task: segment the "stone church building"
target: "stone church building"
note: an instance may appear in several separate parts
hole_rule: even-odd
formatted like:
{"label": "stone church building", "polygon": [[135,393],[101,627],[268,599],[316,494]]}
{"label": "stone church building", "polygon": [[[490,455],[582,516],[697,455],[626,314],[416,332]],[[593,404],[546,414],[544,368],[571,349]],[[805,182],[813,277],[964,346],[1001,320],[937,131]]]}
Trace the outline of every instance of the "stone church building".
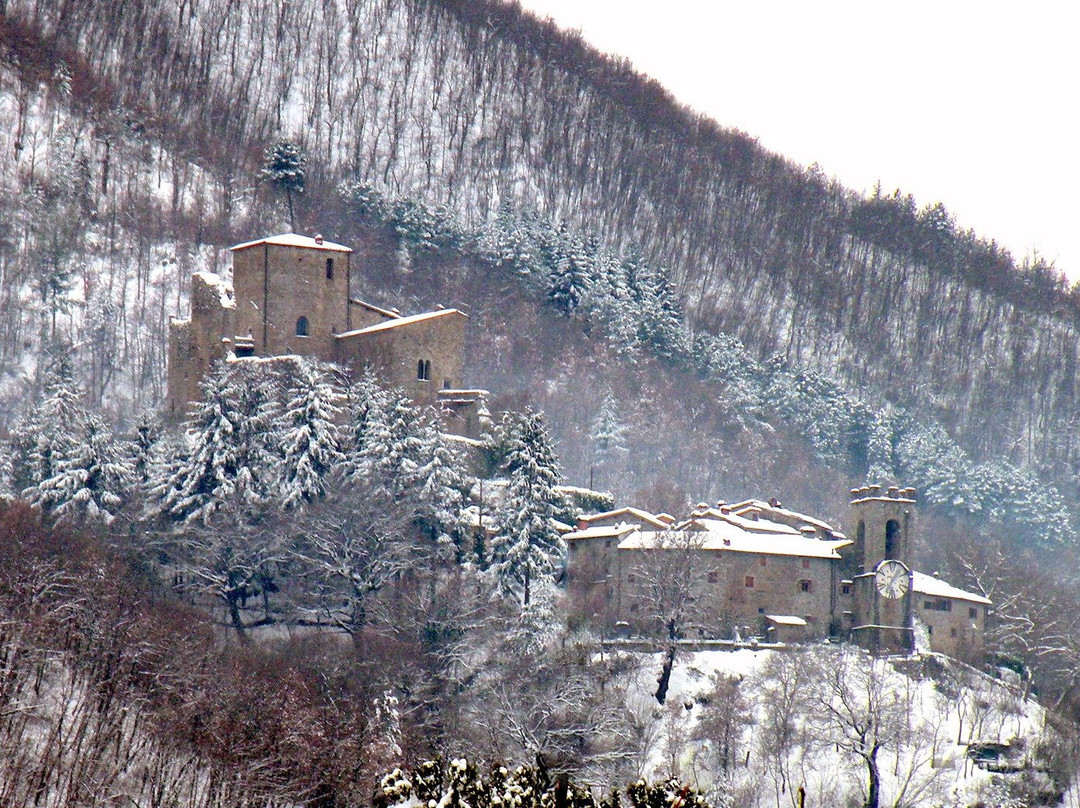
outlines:
{"label": "stone church building", "polygon": [[385,386],[402,388],[419,404],[436,406],[444,412],[446,430],[463,436],[477,433],[486,391],[465,389],[462,382],[466,315],[453,307],[408,316],[370,304],[352,295],[355,282],[351,248],[316,237],[288,233],[232,246],[232,287],[216,274],[203,272],[193,275],[190,318],[170,323],[167,413],[181,418],[191,403],[200,399],[200,384],[212,365],[219,359],[292,355],[312,356],[356,371],[369,366]]}
{"label": "stone church building", "polygon": [[966,659],[981,657],[988,599],[912,569],[910,556],[916,529],[915,489],[865,487],[851,491],[848,535],[819,519],[783,508],[777,500],[698,505],[684,521],[631,508],[580,517],[576,529],[563,537],[568,547],[567,582],[573,610],[608,633],[670,633],[671,614],[680,614],[678,632],[684,639],[726,639],[754,637],[784,643],[836,638],[850,640],[872,650],[906,653],[919,648]]}

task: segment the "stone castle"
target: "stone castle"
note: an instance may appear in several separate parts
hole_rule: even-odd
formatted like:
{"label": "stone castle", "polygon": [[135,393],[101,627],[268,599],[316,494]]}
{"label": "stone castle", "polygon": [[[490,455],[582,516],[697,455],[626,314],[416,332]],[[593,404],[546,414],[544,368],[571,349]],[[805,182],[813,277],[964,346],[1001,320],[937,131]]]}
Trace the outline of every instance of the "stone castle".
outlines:
{"label": "stone castle", "polygon": [[659,625],[661,611],[670,614],[670,605],[659,601],[681,599],[688,618],[679,630],[684,639],[724,639],[753,636],[786,643],[832,638],[852,641],[871,650],[905,653],[926,649],[973,661],[982,656],[988,599],[911,569],[911,556],[916,528],[916,492],[909,488],[869,486],[851,491],[849,537],[822,520],[786,509],[777,500],[698,505],[686,520],[629,508],[579,518],[576,529],[563,537],[568,547],[567,577],[572,609],[607,633],[665,633],[672,627]]}
{"label": "stone castle", "polygon": [[232,246],[232,288],[216,274],[204,272],[193,275],[190,319],[173,321],[170,326],[167,413],[172,417],[182,417],[192,402],[201,398],[200,383],[219,359],[292,355],[312,356],[354,370],[370,367],[384,385],[403,388],[418,404],[435,406],[443,412],[446,431],[470,437],[478,432],[486,391],[462,389],[466,315],[453,307],[408,316],[367,303],[353,296],[352,249],[323,239],[288,233]]}

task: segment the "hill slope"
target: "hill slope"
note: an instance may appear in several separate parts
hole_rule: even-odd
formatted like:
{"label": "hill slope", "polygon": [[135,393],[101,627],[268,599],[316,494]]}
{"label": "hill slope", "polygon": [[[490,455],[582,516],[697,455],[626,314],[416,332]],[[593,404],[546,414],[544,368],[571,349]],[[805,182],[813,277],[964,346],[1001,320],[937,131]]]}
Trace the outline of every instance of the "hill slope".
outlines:
{"label": "hill slope", "polygon": [[[56,335],[56,309],[69,306],[74,342],[100,341],[115,368],[88,356],[85,371],[102,402],[123,412],[130,406],[112,390],[125,374],[135,403],[151,403],[160,396],[165,319],[180,310],[189,271],[216,260],[204,247],[265,230],[275,217],[272,200],[253,183],[262,148],[282,133],[302,142],[311,158],[311,178],[300,221],[312,229],[345,228],[330,191],[342,177],[355,176],[389,194],[445,204],[470,227],[493,217],[501,205],[534,209],[667,266],[692,329],[730,332],[759,360],[778,353],[792,365],[822,371],[876,406],[889,402],[942,422],[977,459],[1007,457],[1053,479],[1071,499],[1077,488],[1078,451],[1073,433],[1078,414],[1076,309],[1054,270],[1040,265],[1019,268],[991,242],[957,231],[941,205],[919,211],[902,195],[863,199],[758,147],[751,138],[690,114],[654,83],[505,3],[416,0],[396,3],[332,2],[309,8],[283,1],[256,5],[223,2],[35,4],[8,0],[3,16],[5,128],[0,144],[9,218],[19,223],[5,259],[5,272],[26,284],[5,283],[0,308],[5,333],[0,361],[17,379],[27,353]],[[55,291],[67,272],[84,280],[73,301]],[[51,221],[70,225],[50,242]]]}

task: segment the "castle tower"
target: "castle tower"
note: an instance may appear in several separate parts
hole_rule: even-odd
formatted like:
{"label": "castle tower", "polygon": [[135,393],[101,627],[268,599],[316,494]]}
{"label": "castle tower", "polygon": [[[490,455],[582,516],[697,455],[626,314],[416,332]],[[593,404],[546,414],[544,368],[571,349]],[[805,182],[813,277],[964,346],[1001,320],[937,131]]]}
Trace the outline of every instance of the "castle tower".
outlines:
{"label": "castle tower", "polygon": [[334,356],[335,344],[334,335],[351,330],[349,295],[351,248],[323,240],[321,236],[309,237],[289,233],[236,245],[230,249],[233,255],[233,285],[236,304],[235,327],[237,336],[251,336],[255,356],[290,354],[329,357]]}
{"label": "castle tower", "polygon": [[851,490],[850,534],[855,539],[849,557],[854,593],[852,616],[852,634],[855,641],[864,647],[876,651],[909,652],[913,649],[912,578],[910,557],[915,534],[915,489],[891,486],[884,493],[878,484]]}

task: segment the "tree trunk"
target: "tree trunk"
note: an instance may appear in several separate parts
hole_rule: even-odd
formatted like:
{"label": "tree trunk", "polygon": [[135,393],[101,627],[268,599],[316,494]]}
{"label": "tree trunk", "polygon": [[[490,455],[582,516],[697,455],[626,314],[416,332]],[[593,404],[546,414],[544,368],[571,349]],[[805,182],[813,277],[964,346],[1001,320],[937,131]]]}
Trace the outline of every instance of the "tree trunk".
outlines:
{"label": "tree trunk", "polygon": [[876,744],[865,757],[868,770],[869,785],[867,798],[863,808],[879,808],[880,792],[880,775],[876,758],[879,748]]}
{"label": "tree trunk", "polygon": [[665,702],[670,682],[677,646],[672,642],[666,655],[663,667],[658,682],[658,687],[655,696],[659,704],[663,705]]}
{"label": "tree trunk", "polygon": [[227,602],[230,619],[240,641],[245,644],[249,641],[239,608],[238,602],[239,596],[232,592],[227,598]]}

